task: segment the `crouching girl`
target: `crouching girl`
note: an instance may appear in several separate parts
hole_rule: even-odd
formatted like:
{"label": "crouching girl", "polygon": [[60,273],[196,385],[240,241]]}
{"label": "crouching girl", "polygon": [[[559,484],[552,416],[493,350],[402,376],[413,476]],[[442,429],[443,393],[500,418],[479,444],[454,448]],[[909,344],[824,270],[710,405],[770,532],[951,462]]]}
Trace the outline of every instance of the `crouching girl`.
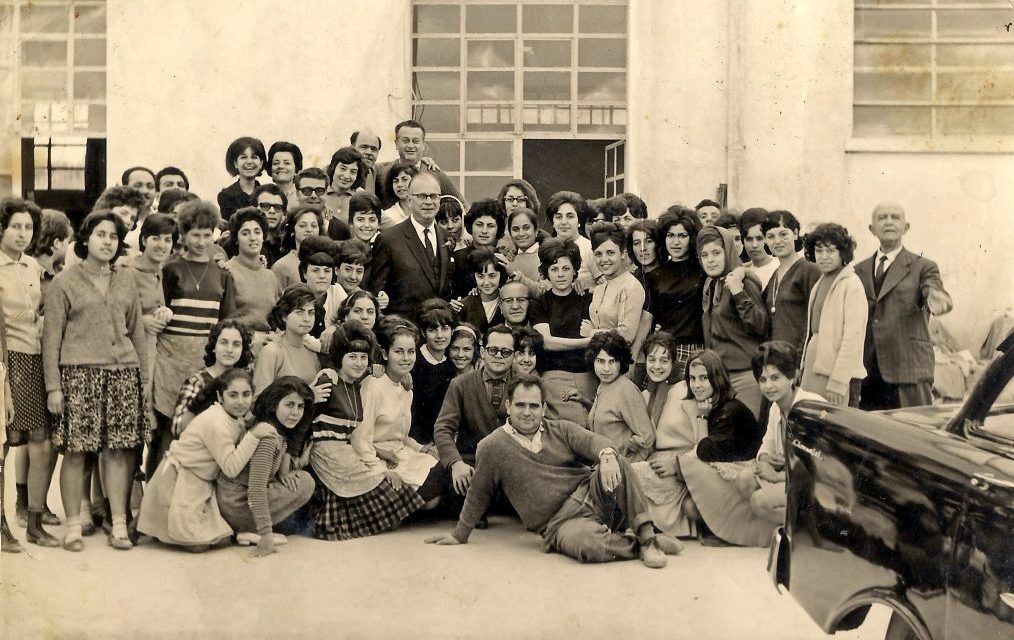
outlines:
{"label": "crouching girl", "polygon": [[254,419],[258,426],[267,425],[276,431],[273,435],[261,438],[247,466],[233,478],[223,470],[219,472],[216,492],[219,508],[224,519],[236,532],[237,541],[240,545],[257,544],[251,556],[260,557],[274,553],[276,544],[285,544],[284,536],[272,533],[272,526],[282,521],[309,501],[314,489],[314,481],[308,472],[292,468],[291,459],[300,457],[308,442],[309,424],[313,416],[313,390],[296,376],[284,376],[270,384],[258,397],[253,410]]}
{"label": "crouching girl", "polygon": [[230,369],[206,387],[203,393],[218,400],[194,418],[178,440],[173,442],[148,486],[142,501],[137,531],[168,544],[182,546],[191,551],[200,552],[230,537],[233,531],[221,515],[215,493],[215,480],[220,471],[227,477],[236,477],[246,466],[262,438],[275,437],[278,432],[271,424],[261,423],[247,431],[245,417],[251,406],[253,390],[250,374],[241,369]]}

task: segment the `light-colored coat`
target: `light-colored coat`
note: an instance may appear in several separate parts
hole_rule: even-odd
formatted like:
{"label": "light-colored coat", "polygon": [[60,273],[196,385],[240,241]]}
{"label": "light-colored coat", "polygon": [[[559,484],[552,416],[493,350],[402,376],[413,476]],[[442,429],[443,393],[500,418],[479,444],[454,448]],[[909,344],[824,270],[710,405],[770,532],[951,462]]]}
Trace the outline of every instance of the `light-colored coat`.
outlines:
{"label": "light-colored coat", "polygon": [[[825,300],[816,334],[806,344],[801,362],[806,363],[806,351],[814,349],[813,372],[829,377],[828,390],[847,395],[851,379],[864,379],[867,373],[863,361],[868,315],[866,292],[861,281],[851,265],[846,265],[837,275],[832,283]],[[806,335],[810,336],[811,328],[810,324],[819,282],[811,291],[808,304]]]}

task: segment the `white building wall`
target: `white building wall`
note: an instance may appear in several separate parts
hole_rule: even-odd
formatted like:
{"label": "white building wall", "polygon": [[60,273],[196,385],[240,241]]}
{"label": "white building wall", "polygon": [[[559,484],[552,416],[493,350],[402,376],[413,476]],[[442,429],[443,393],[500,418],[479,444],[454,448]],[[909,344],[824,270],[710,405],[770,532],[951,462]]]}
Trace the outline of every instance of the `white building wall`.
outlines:
{"label": "white building wall", "polygon": [[291,140],[303,149],[305,166],[326,165],[334,151],[347,143],[351,131],[369,125],[385,136],[381,159],[394,158],[393,124],[410,116],[408,0],[304,0],[280,3],[255,0],[174,0],[170,2],[138,2],[131,0],[110,0],[108,23],[110,46],[108,58],[108,178],[114,184],[124,168],[141,163],[156,169],[169,164],[185,169],[196,193],[213,200],[220,189],[233,182],[224,167],[225,149],[236,136],[253,135],[268,145],[279,139]]}

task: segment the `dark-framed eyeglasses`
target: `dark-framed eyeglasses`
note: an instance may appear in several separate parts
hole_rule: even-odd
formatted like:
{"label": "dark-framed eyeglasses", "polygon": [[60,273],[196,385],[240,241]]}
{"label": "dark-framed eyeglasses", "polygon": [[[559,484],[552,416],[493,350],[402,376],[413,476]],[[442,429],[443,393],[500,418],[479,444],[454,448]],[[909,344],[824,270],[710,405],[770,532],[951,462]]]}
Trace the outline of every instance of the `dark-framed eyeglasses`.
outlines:
{"label": "dark-framed eyeglasses", "polygon": [[326,187],[303,187],[298,190],[303,196],[308,197],[312,195],[322,196],[326,194],[327,190]]}
{"label": "dark-framed eyeglasses", "polygon": [[528,202],[528,198],[525,196],[504,196],[504,204],[519,204]]}
{"label": "dark-framed eyeglasses", "polygon": [[268,213],[272,211],[279,212],[283,212],[285,207],[280,203],[272,203],[262,202],[257,205],[260,210],[265,213]]}
{"label": "dark-framed eyeglasses", "polygon": [[515,352],[514,350],[509,348],[493,347],[484,347],[485,351],[494,357],[498,357],[509,358],[513,356]]}

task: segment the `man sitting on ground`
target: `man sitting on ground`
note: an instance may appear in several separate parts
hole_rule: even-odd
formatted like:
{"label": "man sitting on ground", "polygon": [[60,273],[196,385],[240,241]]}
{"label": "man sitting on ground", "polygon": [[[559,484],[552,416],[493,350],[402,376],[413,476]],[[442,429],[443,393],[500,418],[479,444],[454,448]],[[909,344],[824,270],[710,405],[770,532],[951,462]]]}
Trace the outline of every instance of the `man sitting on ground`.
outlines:
{"label": "man sitting on ground", "polygon": [[[642,487],[627,461],[619,457],[607,439],[568,421],[544,420],[545,402],[540,379],[530,375],[519,375],[508,384],[508,421],[480,442],[477,449],[475,469],[457,526],[452,532],[426,538],[427,543],[450,545],[466,543],[472,530],[489,504],[497,487],[501,487],[527,529],[540,534],[544,550],[557,552],[587,563],[639,558],[647,567],[660,568],[666,566],[666,554],[677,555],[683,548],[677,540],[655,532]],[[598,460],[597,469],[585,463]]]}

